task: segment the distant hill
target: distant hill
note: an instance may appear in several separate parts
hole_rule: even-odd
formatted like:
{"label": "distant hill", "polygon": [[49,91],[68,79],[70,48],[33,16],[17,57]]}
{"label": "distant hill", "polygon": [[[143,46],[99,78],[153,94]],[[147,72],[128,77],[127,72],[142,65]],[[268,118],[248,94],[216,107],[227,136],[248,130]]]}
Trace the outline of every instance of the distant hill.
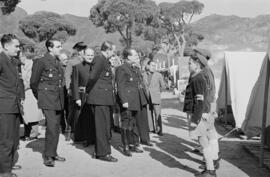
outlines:
{"label": "distant hill", "polygon": [[202,34],[206,38],[201,45],[207,45],[211,46],[216,49],[231,50],[246,50],[265,51],[267,44],[267,31],[270,24],[270,15],[262,15],[255,18],[243,18],[235,16],[210,15],[199,20],[192,24],[194,30]]}
{"label": "distant hill", "polygon": [[[204,48],[207,48],[213,51],[219,50],[238,50],[265,51],[267,44],[266,40],[268,27],[270,24],[270,15],[261,15],[254,18],[243,18],[235,16],[210,15],[199,20],[193,23],[192,24],[194,31],[202,34],[206,38],[199,45]],[[100,45],[105,40],[109,40],[117,44],[117,46],[121,46],[119,40],[121,37],[118,33],[110,34],[106,34],[103,28],[96,28],[88,18],[89,17],[79,17],[74,15],[66,14],[62,16],[68,21],[77,27],[77,34],[74,36],[69,38],[64,46],[69,49],[73,46],[75,42],[84,41],[91,46]],[[24,36],[18,28],[18,22],[27,15],[26,11],[18,7],[17,6],[16,11],[7,16],[0,16],[0,34],[13,32],[20,36]],[[143,47],[150,46],[152,43],[144,41],[140,38],[135,38],[133,43],[136,43]]]}

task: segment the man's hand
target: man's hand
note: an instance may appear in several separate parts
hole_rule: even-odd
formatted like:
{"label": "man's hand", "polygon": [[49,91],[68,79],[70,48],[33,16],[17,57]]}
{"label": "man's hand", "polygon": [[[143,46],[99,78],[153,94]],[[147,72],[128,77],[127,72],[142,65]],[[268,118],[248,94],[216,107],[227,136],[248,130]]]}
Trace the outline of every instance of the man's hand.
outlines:
{"label": "man's hand", "polygon": [[206,121],[208,121],[210,116],[209,115],[208,113],[203,113],[202,115],[202,119]]}
{"label": "man's hand", "polygon": [[80,107],[81,107],[81,100],[76,100],[76,104]]}
{"label": "man's hand", "polygon": [[123,106],[122,104],[123,108],[128,108],[128,102],[124,103]]}

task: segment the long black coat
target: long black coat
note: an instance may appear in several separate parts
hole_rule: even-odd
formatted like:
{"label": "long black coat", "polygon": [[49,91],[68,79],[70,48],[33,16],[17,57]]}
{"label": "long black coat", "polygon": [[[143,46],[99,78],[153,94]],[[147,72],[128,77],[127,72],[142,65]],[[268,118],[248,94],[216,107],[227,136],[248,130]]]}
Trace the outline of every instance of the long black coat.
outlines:
{"label": "long black coat", "polygon": [[20,111],[19,107],[21,98],[22,99],[24,99],[24,88],[23,81],[21,76],[20,63],[21,62],[16,59],[11,59],[3,52],[1,53],[0,54],[0,113],[19,113]]}
{"label": "long black coat", "polygon": [[114,102],[113,90],[113,86],[112,82],[113,76],[109,61],[102,55],[98,55],[97,57],[96,55],[92,62],[92,65],[86,90],[87,94],[88,92],[87,100],[87,104],[94,105],[114,105],[115,101]]}
{"label": "long black coat", "polygon": [[137,67],[133,67],[129,64],[128,63],[124,63],[124,64],[118,67],[116,71],[116,79],[118,95],[120,99],[121,107],[123,103],[128,103],[128,110],[141,110],[142,106],[146,105],[148,101],[147,100],[146,92],[144,86],[145,88],[143,81],[142,76],[138,68]]}
{"label": "long black coat", "polygon": [[48,53],[46,53],[43,58],[37,59],[35,60],[33,65],[31,78],[30,81],[30,87],[32,90],[34,95],[37,99],[38,101],[38,105],[40,109],[56,110],[63,110],[64,108],[64,73],[60,61]]}
{"label": "long black coat", "polygon": [[79,87],[86,87],[88,81],[90,69],[90,66],[91,64],[84,62],[78,64],[74,66],[73,65],[72,79],[71,84],[72,98],[73,100],[77,100],[82,99],[79,93],[80,91]]}

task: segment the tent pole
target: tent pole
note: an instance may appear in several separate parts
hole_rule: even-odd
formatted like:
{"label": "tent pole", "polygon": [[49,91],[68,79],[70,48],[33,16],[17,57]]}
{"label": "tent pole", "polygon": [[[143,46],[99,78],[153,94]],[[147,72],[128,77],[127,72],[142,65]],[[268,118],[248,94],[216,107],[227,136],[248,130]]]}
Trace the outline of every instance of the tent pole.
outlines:
{"label": "tent pole", "polygon": [[[224,65],[225,70],[224,68],[225,74],[225,125],[228,125],[228,120],[227,122],[228,116],[228,99],[227,101],[228,93],[228,89],[227,91],[228,88],[227,77],[226,62],[227,61],[223,61],[225,62],[225,67]],[[225,57],[224,58],[225,60]]]}
{"label": "tent pole", "polygon": [[268,98],[269,83],[270,63],[269,61],[270,57],[270,34],[269,32],[268,41],[268,49],[267,54],[266,73],[266,78],[264,94],[264,98],[263,113],[262,121],[261,134],[261,139],[260,156],[260,167],[263,167],[264,163],[264,154],[265,136],[265,132],[267,117]]}

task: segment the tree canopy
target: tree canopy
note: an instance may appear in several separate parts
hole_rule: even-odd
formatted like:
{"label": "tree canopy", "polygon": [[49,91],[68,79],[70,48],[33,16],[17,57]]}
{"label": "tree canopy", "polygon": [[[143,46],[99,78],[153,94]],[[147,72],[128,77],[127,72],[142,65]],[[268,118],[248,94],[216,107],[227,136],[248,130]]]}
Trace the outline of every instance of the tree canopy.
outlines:
{"label": "tree canopy", "polygon": [[187,1],[183,0],[175,3],[162,3],[159,5],[160,11],[160,24],[162,28],[166,30],[166,33],[167,41],[173,42],[175,41],[178,47],[180,56],[183,56],[185,47],[186,47],[187,41],[186,39],[188,39],[189,44],[196,44],[198,41],[203,39],[202,35],[196,34],[193,33],[191,27],[190,29],[189,25],[191,22],[194,15],[196,15],[201,14],[202,10],[203,10],[204,6],[203,4],[195,0],[191,1]]}
{"label": "tree canopy", "polygon": [[1,10],[3,15],[7,15],[13,12],[15,9],[17,5],[20,1],[21,0],[0,0],[0,4]]}
{"label": "tree canopy", "polygon": [[48,12],[42,11],[43,12],[38,12],[32,15],[30,15],[26,17],[19,22],[19,27],[24,34],[28,37],[32,39],[36,42],[41,42],[46,40],[57,34],[62,38],[64,36],[68,37],[76,34],[76,28],[62,17],[58,14],[52,12]]}
{"label": "tree canopy", "polygon": [[103,27],[107,33],[119,32],[126,47],[131,47],[133,35],[142,36],[144,30],[147,26],[151,26],[155,25],[154,21],[158,13],[158,8],[154,1],[148,0],[99,0],[97,4],[90,10],[90,20],[98,27]]}

